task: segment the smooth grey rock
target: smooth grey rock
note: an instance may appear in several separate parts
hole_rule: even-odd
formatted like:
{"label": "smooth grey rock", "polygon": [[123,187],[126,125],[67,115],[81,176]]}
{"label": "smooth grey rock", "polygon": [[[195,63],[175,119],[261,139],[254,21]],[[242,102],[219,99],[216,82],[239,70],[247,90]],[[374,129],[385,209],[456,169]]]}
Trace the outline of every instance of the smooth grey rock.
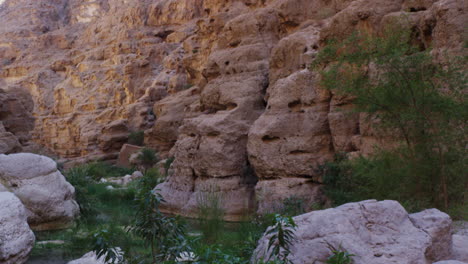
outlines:
{"label": "smooth grey rock", "polygon": [[0,192],[0,264],[21,264],[27,262],[28,256],[34,245],[35,237],[27,222],[26,210],[20,200],[13,194],[9,192]]}
{"label": "smooth grey rock", "polygon": [[75,189],[57,169],[57,164],[51,159],[44,156],[28,153],[17,153],[19,154],[0,155],[0,180],[4,186],[8,191],[12,192],[19,198],[26,208],[29,223],[32,229],[37,230],[46,230],[63,228],[70,225],[79,212],[79,208],[74,198]]}

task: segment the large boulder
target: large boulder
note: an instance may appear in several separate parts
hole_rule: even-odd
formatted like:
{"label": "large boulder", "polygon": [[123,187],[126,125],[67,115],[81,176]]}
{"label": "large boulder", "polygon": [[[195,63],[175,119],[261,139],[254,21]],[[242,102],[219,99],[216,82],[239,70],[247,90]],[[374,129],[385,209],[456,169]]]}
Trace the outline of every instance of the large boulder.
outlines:
{"label": "large boulder", "polygon": [[22,203],[14,194],[7,192],[0,192],[0,264],[20,264],[25,263],[31,250],[33,247],[35,240],[34,234],[28,225],[26,211]]}
{"label": "large boulder", "polygon": [[[297,238],[293,243],[289,258],[294,264],[325,263],[332,254],[333,248],[354,254],[353,259],[355,264],[411,264],[426,264],[441,260],[450,259],[451,237],[451,220],[448,215],[435,209],[426,210],[420,213],[409,215],[403,207],[396,201],[381,201],[370,200],[361,202],[346,204],[336,208],[312,212],[295,217],[294,219],[298,227],[295,233]],[[268,236],[264,236],[260,241],[254,255],[256,259],[267,256]]]}
{"label": "large boulder", "polygon": [[29,224],[35,230],[41,230],[58,229],[63,228],[71,224],[79,212],[79,208],[74,198],[75,189],[72,185],[68,183],[63,175],[58,171],[56,162],[47,157],[28,153],[18,153],[20,154],[0,155],[0,181],[7,190],[15,194],[25,206]]}

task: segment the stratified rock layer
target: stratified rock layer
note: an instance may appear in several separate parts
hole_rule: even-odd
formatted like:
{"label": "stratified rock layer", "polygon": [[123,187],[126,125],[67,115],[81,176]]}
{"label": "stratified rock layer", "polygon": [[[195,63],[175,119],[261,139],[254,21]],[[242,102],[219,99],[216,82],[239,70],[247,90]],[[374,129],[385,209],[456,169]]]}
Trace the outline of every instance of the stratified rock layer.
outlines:
{"label": "stratified rock layer", "polygon": [[19,198],[26,208],[28,222],[33,229],[38,230],[46,230],[63,228],[71,224],[79,212],[79,208],[74,198],[75,188],[68,183],[63,175],[58,171],[56,162],[47,157],[28,153],[18,153],[20,154],[0,155],[0,182],[6,190],[13,193]]}
{"label": "stratified rock layer", "polygon": [[[294,221],[298,226],[295,232],[296,240],[292,242],[291,253],[288,258],[295,264],[326,263],[328,258],[333,255],[332,249],[355,255],[352,258],[355,264],[425,264],[452,258],[451,250],[452,244],[451,225],[452,221],[448,215],[436,209],[427,210],[414,214],[408,214],[402,206],[396,201],[380,201],[370,200],[357,203],[349,203],[336,208],[313,212],[294,217]],[[269,236],[265,236],[260,240],[254,255],[254,259],[268,258],[268,250]]]}
{"label": "stratified rock layer", "polygon": [[[317,74],[308,68],[327,39],[342,38],[356,30],[379,34],[388,25],[399,23],[414,31],[415,41],[422,49],[432,47],[435,59],[443,59],[446,53],[460,52],[463,48],[468,20],[466,3],[458,0],[420,1],[402,0],[112,0],[87,1],[83,0],[7,0],[0,8],[0,88],[8,94],[27,91],[32,103],[22,103],[26,116],[34,117],[32,126],[22,128],[23,134],[18,136],[14,124],[20,124],[17,118],[0,116],[7,132],[14,134],[20,144],[26,144],[29,138],[63,157],[114,159],[132,131],[145,130],[147,145],[158,150],[163,158],[175,156],[169,180],[158,187],[167,200],[165,211],[192,215],[198,198],[215,189],[222,194],[228,218],[236,218],[246,210],[268,211],[272,206],[271,201],[278,201],[296,194],[311,202],[321,201],[320,180],[315,168],[339,152],[370,153],[382,139],[369,126],[362,115],[346,113],[352,106],[352,101],[320,88]],[[17,152],[17,144],[10,134],[0,132],[0,152]]]}
{"label": "stratified rock layer", "polygon": [[1,191],[1,183],[0,186],[0,264],[22,264],[26,262],[29,254],[34,245],[35,237],[27,222],[27,216],[26,211],[22,203],[14,194],[7,192]]}

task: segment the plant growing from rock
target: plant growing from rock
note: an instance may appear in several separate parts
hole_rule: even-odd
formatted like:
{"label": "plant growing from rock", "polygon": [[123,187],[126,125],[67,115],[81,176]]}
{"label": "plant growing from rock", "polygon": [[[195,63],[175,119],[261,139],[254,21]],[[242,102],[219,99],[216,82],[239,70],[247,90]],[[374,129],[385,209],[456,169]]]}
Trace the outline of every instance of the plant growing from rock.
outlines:
{"label": "plant growing from rock", "polygon": [[328,243],[327,243],[329,248],[333,254],[327,259],[326,263],[329,264],[352,264],[355,262],[351,259],[354,255],[347,252],[341,249],[337,249],[332,245]]}
{"label": "plant growing from rock", "polygon": [[287,257],[291,254],[291,246],[295,239],[295,235],[294,232],[297,227],[292,217],[287,217],[277,214],[275,217],[275,224],[270,228],[266,231],[266,235],[270,236],[268,243],[267,251],[270,252],[269,256],[268,261],[280,261],[284,263],[293,263]]}
{"label": "plant growing from rock", "polygon": [[140,152],[138,156],[138,159],[142,166],[144,171],[148,170],[150,168],[156,164],[159,160],[159,158],[155,150],[148,148],[143,148]]}

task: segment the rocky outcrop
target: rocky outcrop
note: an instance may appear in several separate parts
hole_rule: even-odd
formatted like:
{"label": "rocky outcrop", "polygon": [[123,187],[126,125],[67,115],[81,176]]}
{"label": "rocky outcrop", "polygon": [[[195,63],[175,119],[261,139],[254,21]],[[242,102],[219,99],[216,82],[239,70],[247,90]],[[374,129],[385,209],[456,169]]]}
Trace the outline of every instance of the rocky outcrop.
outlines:
{"label": "rocky outcrop", "polygon": [[2,191],[0,187],[0,264],[22,264],[26,262],[29,254],[34,245],[35,237],[27,222],[27,216],[25,208],[19,199],[12,193]]}
{"label": "rocky outcrop", "polygon": [[[8,92],[27,91],[32,100],[27,109],[36,118],[29,134],[33,141],[51,149],[61,157],[115,159],[130,132],[145,130],[145,143],[159,152],[162,158],[175,157],[171,177],[158,187],[167,200],[165,211],[191,215],[196,208],[196,197],[215,189],[223,194],[228,217],[236,218],[246,210],[266,211],[273,206],[270,201],[280,201],[296,193],[311,202],[321,202],[320,179],[315,168],[339,152],[368,153],[383,140],[370,127],[363,115],[346,113],[352,107],[352,101],[320,88],[317,74],[308,67],[328,39],[339,39],[356,30],[379,34],[388,24],[401,23],[414,32],[415,41],[422,49],[433,48],[432,55],[441,61],[446,53],[455,53],[463,50],[468,8],[461,0],[416,1],[410,0],[343,0],[337,1],[315,0],[124,0],[106,1],[7,0],[0,9],[0,86]],[[273,194],[274,199],[258,199],[265,193]],[[9,153],[15,142],[9,140]]]}
{"label": "rocky outcrop", "polygon": [[47,157],[28,153],[18,153],[20,154],[0,155],[0,181],[7,190],[13,193],[19,198],[26,208],[26,212],[29,224],[35,230],[46,230],[63,228],[71,224],[79,212],[79,208],[74,199],[74,188],[68,183],[63,175],[57,169],[57,164],[51,159]]}
{"label": "rocky outcrop", "polygon": [[[408,214],[402,206],[396,201],[381,201],[369,200],[364,202],[346,204],[336,208],[313,212],[294,217],[294,220],[298,227],[295,233],[297,239],[293,242],[289,259],[295,264],[318,263],[325,263],[332,254],[332,248],[354,254],[352,258],[356,264],[387,264],[391,263],[406,264],[424,264],[452,258],[451,251],[452,244],[451,229],[451,220],[448,215],[435,209],[426,210],[415,214]],[[256,259],[266,256],[269,241],[267,235],[260,240],[254,255]]]}
{"label": "rocky outcrop", "polygon": [[33,103],[30,95],[23,89],[18,89],[7,92],[0,88],[0,154],[7,154],[22,151],[22,144],[27,144],[30,137],[29,132],[34,128],[34,120],[32,116],[32,109]]}

